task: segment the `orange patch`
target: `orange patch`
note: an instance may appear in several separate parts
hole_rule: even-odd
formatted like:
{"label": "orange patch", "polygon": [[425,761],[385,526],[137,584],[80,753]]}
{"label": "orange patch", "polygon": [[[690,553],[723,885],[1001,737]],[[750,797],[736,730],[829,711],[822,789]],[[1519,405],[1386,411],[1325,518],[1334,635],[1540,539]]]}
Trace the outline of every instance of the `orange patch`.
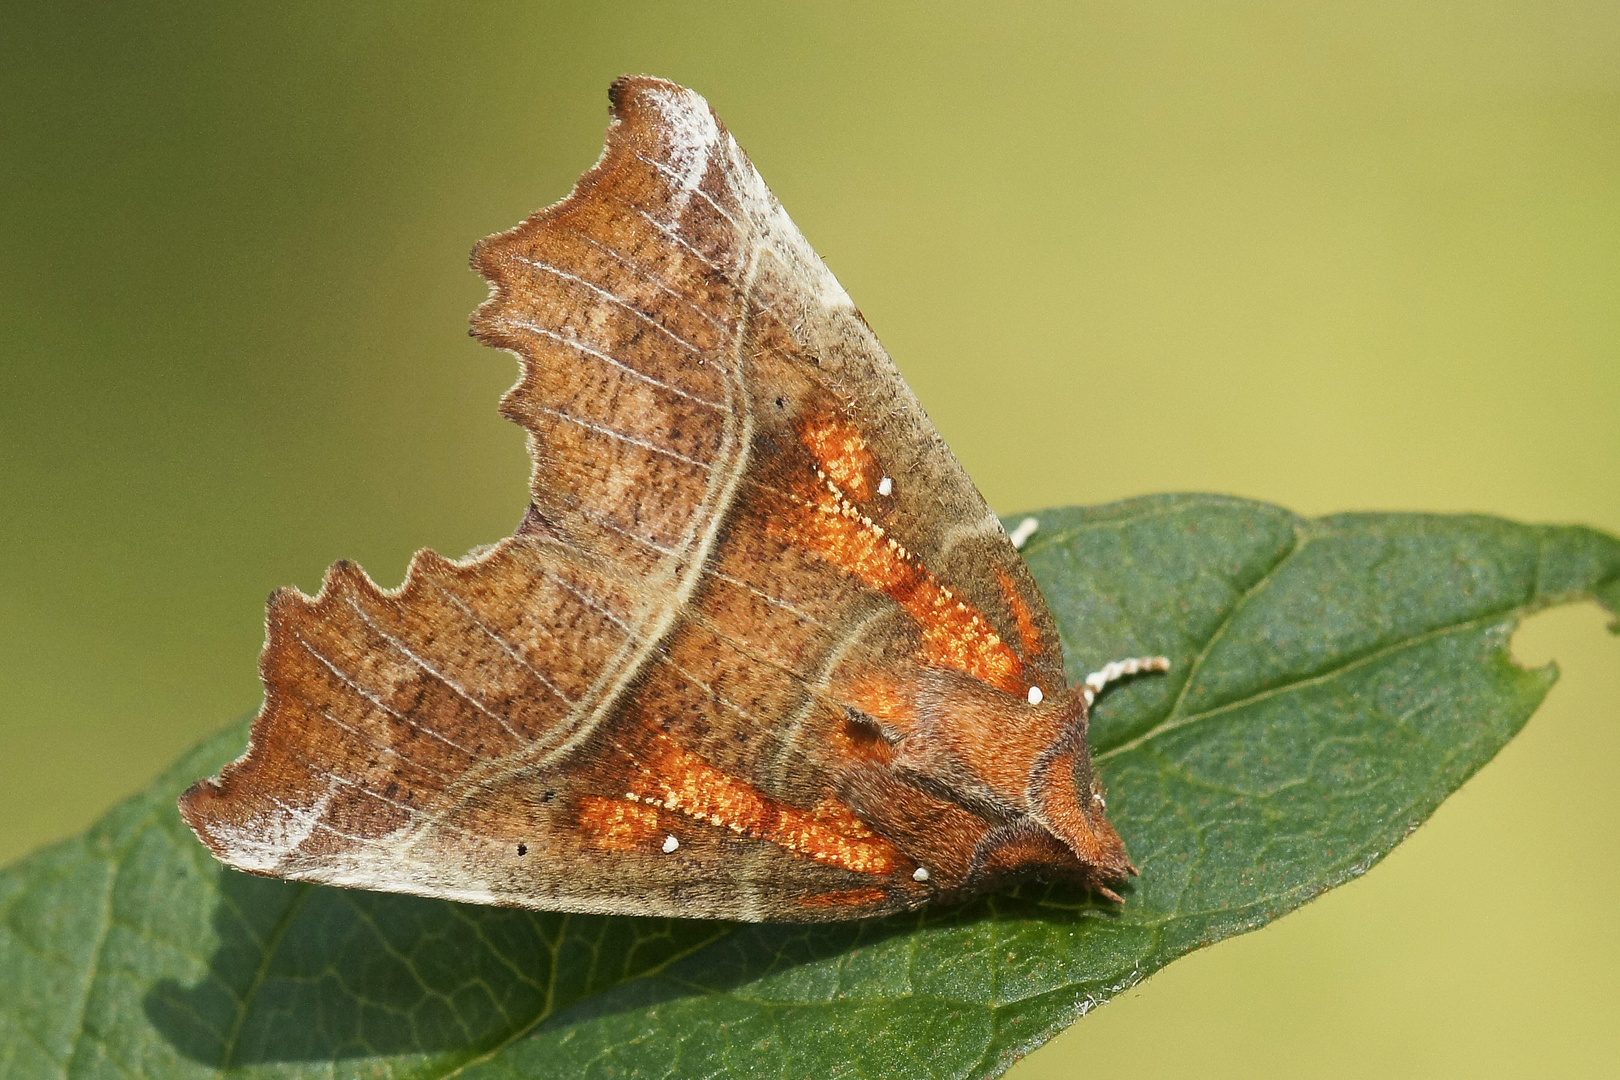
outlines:
{"label": "orange patch", "polygon": [[903,860],[896,848],[840,804],[824,802],[809,813],[776,801],[744,781],[724,773],[661,733],[655,735],[655,755],[639,769],[640,774],[625,798],[651,812],[658,807],[753,838],[762,839],[815,860],[856,872],[880,875],[892,874]]}
{"label": "orange patch", "polygon": [[1032,611],[1009,574],[997,566],[995,570],[1004,596],[1013,610],[1026,657],[1038,655],[1042,652],[1041,638],[1035,624]]}
{"label": "orange patch", "polygon": [[959,670],[1010,694],[1024,694],[1023,662],[981,614],[933,577],[913,555],[830,484],[824,483],[810,497],[794,496],[801,510],[790,523],[773,524],[773,531],[856,576],[870,587],[884,591],[914,617],[922,629],[925,661]]}
{"label": "orange patch", "polygon": [[854,682],[847,691],[849,703],[885,726],[907,732],[913,728],[916,718],[913,690],[891,676],[866,676]]}
{"label": "orange patch", "polygon": [[941,585],[929,574],[907,598],[897,598],[922,624],[926,658],[934,663],[955,668],[1011,694],[1019,694],[1026,689],[1022,676],[1023,664],[1019,657],[998,635],[980,613],[955,597],[951,590]]}
{"label": "orange patch", "polygon": [[825,798],[812,809],[808,819],[817,826],[833,829],[843,836],[859,840],[881,840],[883,839],[846,805],[832,798]]}
{"label": "orange patch", "polygon": [[599,848],[615,851],[630,851],[646,849],[656,845],[663,835],[657,808],[625,800],[586,796],[579,801],[578,818],[581,828]]}
{"label": "orange patch", "polygon": [[837,420],[823,419],[806,425],[801,432],[801,440],[816,458],[825,477],[858,499],[869,499],[875,486],[872,477],[876,470],[876,460],[858,430]]}
{"label": "orange patch", "polygon": [[888,893],[880,889],[857,889],[816,894],[805,898],[802,902],[807,906],[818,907],[863,907],[885,902],[888,898]]}

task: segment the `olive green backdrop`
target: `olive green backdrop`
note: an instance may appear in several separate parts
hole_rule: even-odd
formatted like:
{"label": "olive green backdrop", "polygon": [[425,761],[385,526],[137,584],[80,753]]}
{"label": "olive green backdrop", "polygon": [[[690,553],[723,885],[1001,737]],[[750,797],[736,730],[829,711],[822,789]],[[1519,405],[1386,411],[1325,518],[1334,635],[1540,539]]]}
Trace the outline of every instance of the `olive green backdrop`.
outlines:
{"label": "olive green backdrop", "polygon": [[[347,555],[393,583],[418,545],[456,554],[510,532],[525,505],[522,438],[493,408],[516,365],[464,336],[483,284],[464,267],[471,242],[560,197],[599,151],[608,81],[627,70],[673,77],[706,93],[858,302],[992,505],[1004,511],[1189,488],[1271,499],[1303,512],[1372,508],[1478,511],[1620,529],[1620,6],[1608,0],[1473,3],[845,4],[3,4],[0,29],[0,861],[79,829],[202,736],[255,707],[263,596],[286,582],[313,590],[330,560]],[[1620,646],[1589,608],[1545,617],[1521,636],[1521,655],[1563,659],[1566,675],[1528,731],[1383,866],[1274,927],[1183,961],[1034,1054],[1014,1076],[1601,1076],[1620,1058]]]}

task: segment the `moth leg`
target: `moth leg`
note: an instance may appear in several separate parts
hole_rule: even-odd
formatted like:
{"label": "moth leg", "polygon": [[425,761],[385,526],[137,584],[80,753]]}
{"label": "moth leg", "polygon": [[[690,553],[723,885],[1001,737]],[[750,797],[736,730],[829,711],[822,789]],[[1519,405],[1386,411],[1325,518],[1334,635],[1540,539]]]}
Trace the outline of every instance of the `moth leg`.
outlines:
{"label": "moth leg", "polygon": [[1015,549],[1022,550],[1030,538],[1037,530],[1039,526],[1039,520],[1033,517],[1026,517],[1009,533],[1009,537]]}
{"label": "moth leg", "polygon": [[1110,662],[1101,669],[1086,675],[1081,690],[1088,708],[1108,684],[1141,672],[1164,672],[1170,669],[1170,661],[1164,656],[1138,657]]}

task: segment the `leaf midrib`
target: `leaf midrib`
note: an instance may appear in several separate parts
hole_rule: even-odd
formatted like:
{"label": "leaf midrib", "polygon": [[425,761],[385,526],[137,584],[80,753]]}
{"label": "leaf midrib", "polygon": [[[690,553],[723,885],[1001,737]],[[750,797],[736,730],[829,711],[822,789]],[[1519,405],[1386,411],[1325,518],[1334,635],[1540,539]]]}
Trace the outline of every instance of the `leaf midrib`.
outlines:
{"label": "leaf midrib", "polygon": [[283,940],[314,889],[314,885],[299,881],[297,895],[278,919],[261,951],[261,958],[247,989],[239,1003],[236,1017],[225,1039],[221,1055],[220,1071],[225,1074],[232,1069],[242,1030],[271,967],[273,959]]}
{"label": "leaf midrib", "polygon": [[[493,1058],[527,1035],[558,1011],[555,1006],[555,991],[560,949],[553,948],[552,973],[544,1004],[532,1019],[517,1025],[506,1037],[482,1052],[474,1053],[447,1071],[436,1076],[433,1080],[450,1080],[470,1068]],[[673,965],[727,937],[736,927],[728,926],[723,932],[674,953],[656,965],[580,999],[586,1001],[607,991],[662,974]],[[566,935],[567,927],[572,918],[571,913],[563,913],[557,940],[559,947]]]}
{"label": "leaf midrib", "polygon": [[1439,627],[1381,646],[1339,664],[1335,664],[1312,675],[1279,684],[1201,712],[1178,718],[1171,714],[1144,734],[1096,755],[1095,760],[1100,762],[1137,748],[1155,738],[1198,722],[1284,694],[1325,683],[1359,667],[1402,651],[1452,634],[1487,625],[1523,612],[1528,604],[1520,602],[1512,605]]}
{"label": "leaf midrib", "polygon": [[[113,902],[125,858],[137,844],[163,804],[154,802],[131,829],[125,842],[117,849],[107,853],[105,857],[110,867],[95,944],[92,949],[91,962],[87,971],[73,1034],[66,1057],[62,1061],[63,1075],[67,1076],[73,1072],[73,1063],[84,1043],[89,1006],[100,971],[107,942],[113,927]],[[93,832],[84,838],[83,843],[88,850],[96,843],[97,835]]]}
{"label": "leaf midrib", "polygon": [[[1282,570],[1309,543],[1296,522],[1292,535],[1292,543],[1240,596],[1208,638],[1191,663],[1187,676],[1166,714],[1165,719],[1126,745],[1146,740],[1173,722],[1208,658],[1230,627],[1258,593],[1268,586]],[[1117,747],[1097,756],[1099,761],[1122,747]]]}

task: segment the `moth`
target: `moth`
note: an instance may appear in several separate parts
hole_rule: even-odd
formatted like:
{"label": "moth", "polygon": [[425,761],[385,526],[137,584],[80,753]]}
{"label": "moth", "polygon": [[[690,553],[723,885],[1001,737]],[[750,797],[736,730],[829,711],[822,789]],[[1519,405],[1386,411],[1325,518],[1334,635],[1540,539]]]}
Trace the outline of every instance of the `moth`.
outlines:
{"label": "moth", "polygon": [[697,93],[655,78],[616,81],[605,151],[567,198],[477,246],[471,260],[492,290],[471,321],[477,339],[517,354],[522,370],[501,411],[528,431],[532,501],[514,535],[458,561],[419,551],[400,589],[381,589],[353,562],[334,563],[315,598],[287,588],[271,596],[261,670],[266,696],[244,755],[181,796],[183,818],[219,860],[247,872],[335,885],[534,909],[764,921],[818,921],[884,915],[1034,877],[1071,882],[1107,897],[1136,870],[1108,817],[1086,743],[1089,700],[1110,677],[1166,666],[1162,657],[1118,662],[1072,688],[1054,622],[1018,552],[839,283],[802,236],[708,104]]}

